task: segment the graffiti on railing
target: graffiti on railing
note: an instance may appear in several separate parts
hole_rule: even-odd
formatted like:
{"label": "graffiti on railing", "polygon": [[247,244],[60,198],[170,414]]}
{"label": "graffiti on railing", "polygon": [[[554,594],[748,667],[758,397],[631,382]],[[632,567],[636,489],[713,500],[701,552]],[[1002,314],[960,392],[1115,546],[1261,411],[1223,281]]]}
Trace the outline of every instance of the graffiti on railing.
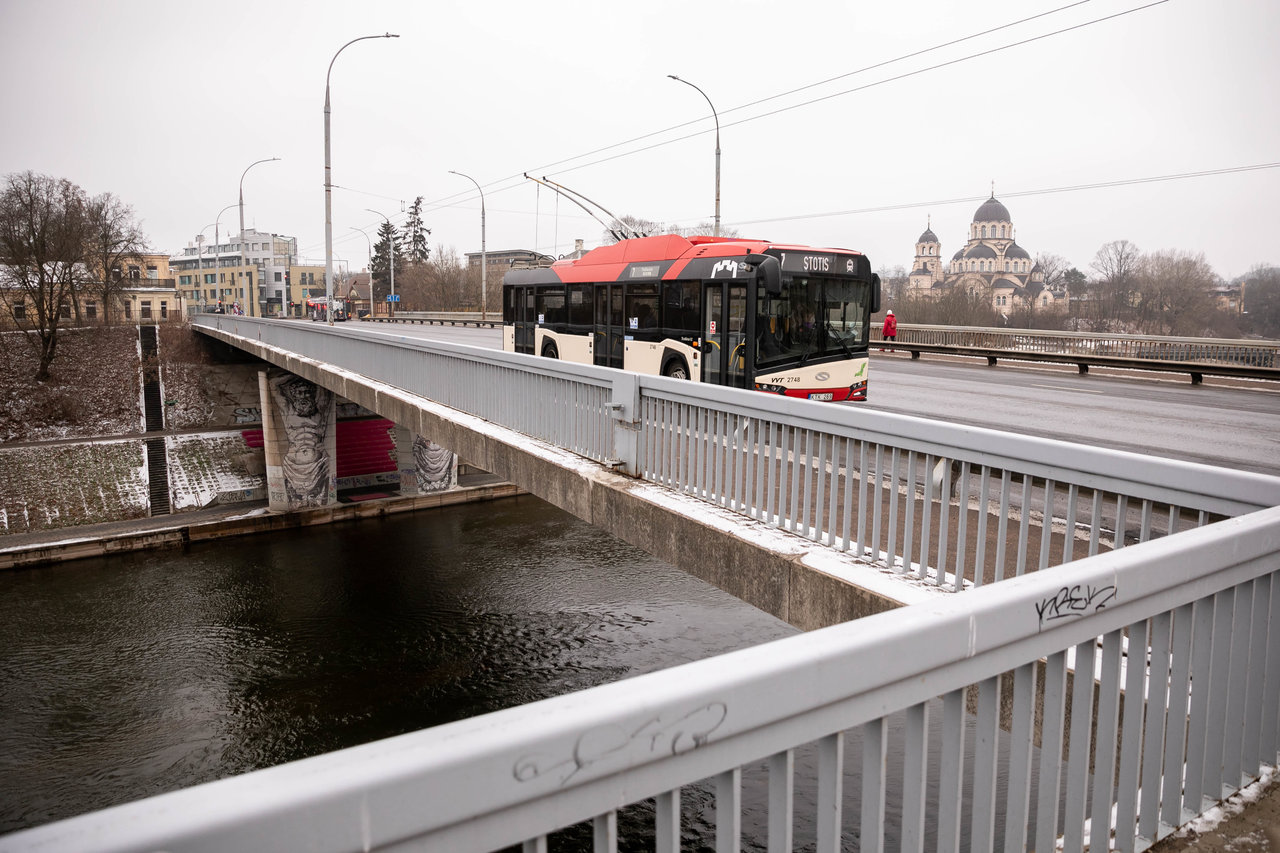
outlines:
{"label": "graffiti on railing", "polygon": [[1035,604],[1041,629],[1048,623],[1064,619],[1077,618],[1100,611],[1116,598],[1117,592],[1115,585],[1098,586],[1077,584],[1063,587],[1054,595]]}
{"label": "graffiti on railing", "polygon": [[660,716],[648,720],[635,730],[629,732],[616,726],[598,727],[583,733],[576,739],[570,755],[562,758],[537,754],[523,756],[513,764],[513,776],[517,782],[533,781],[553,773],[563,774],[556,783],[562,786],[580,772],[638,746],[642,752],[678,755],[705,744],[727,716],[727,705],[715,701],[672,718]]}

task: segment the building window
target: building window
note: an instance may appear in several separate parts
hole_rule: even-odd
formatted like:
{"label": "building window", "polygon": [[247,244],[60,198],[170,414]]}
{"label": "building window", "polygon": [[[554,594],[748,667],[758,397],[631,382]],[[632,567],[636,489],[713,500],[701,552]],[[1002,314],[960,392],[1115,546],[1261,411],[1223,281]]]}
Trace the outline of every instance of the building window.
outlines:
{"label": "building window", "polygon": [[167,305],[167,301],[162,300],[160,303],[160,316],[161,320],[168,320]]}
{"label": "building window", "polygon": [[18,301],[13,304],[12,311],[14,319],[20,321],[26,319],[26,314],[25,301]]}
{"label": "building window", "polygon": [[274,283],[282,283],[282,273],[279,271],[274,271]]}
{"label": "building window", "polygon": [[153,280],[158,279],[158,269],[156,266],[148,265],[147,268],[147,278]]}
{"label": "building window", "polygon": [[131,320],[133,315],[132,308],[132,301],[124,301],[124,316],[126,320]]}
{"label": "building window", "polygon": [[59,307],[59,317],[62,319],[71,319],[71,308],[69,302],[63,301]]}
{"label": "building window", "polygon": [[85,304],[85,314],[88,319],[95,319],[97,316],[97,309],[95,301],[87,301]]}
{"label": "building window", "polygon": [[144,320],[151,319],[151,302],[148,300],[142,300],[141,305],[140,318]]}

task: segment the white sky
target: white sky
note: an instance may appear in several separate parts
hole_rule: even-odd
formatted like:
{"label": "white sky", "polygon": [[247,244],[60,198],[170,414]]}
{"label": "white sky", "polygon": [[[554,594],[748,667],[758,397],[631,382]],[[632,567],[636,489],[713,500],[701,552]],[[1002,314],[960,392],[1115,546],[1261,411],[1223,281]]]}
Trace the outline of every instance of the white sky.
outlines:
{"label": "white sky", "polygon": [[[639,3],[485,0],[188,4],[169,0],[0,0],[0,175],[29,169],[71,180],[91,193],[112,192],[134,208],[156,251],[178,252],[237,199],[242,172],[256,160],[277,156],[244,176],[246,225],[297,237],[303,258],[324,259],[323,101],[326,69],[339,47],[357,37],[391,31],[401,38],[360,41],[342,51],[331,77],[334,257],[364,266],[368,245],[356,226],[375,236],[379,211],[400,224],[402,206],[423,195],[432,244],[479,251],[479,202],[473,185],[448,170],[468,173],[486,188],[488,248],[535,248],[553,255],[600,242],[602,228],[578,209],[519,177],[526,171],[558,181],[621,214],[688,225],[713,218],[715,135],[706,100],[670,73],[696,83],[713,101],[721,120],[723,222],[746,236],[862,250],[876,268],[911,265],[915,242],[930,218],[946,259],[963,245],[973,213],[992,190],[1010,209],[1020,245],[1033,254],[1050,251],[1085,271],[1103,243],[1125,238],[1144,250],[1199,251],[1227,279],[1262,263],[1280,264],[1280,4],[1274,0],[1165,0],[1088,0],[1035,20],[905,59],[913,53],[1068,6],[1073,0],[830,2],[826,0],[645,0]],[[1273,167],[1184,179],[1021,196],[1034,191],[1266,165]],[[223,238],[239,229],[235,207],[220,215]],[[837,77],[841,79],[763,103],[745,105]],[[999,48],[1077,25],[1085,26],[1018,46]]]}

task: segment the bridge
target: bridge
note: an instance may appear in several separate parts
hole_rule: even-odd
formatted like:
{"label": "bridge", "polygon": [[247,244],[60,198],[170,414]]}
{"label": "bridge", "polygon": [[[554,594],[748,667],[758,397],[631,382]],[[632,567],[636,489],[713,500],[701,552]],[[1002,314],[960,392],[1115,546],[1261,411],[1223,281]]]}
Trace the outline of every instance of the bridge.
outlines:
{"label": "bridge", "polygon": [[[679,849],[681,788],[708,783],[715,794],[717,850],[740,849],[743,788],[767,791],[769,850],[790,850],[798,820],[814,826],[819,851],[840,849],[842,837],[857,836],[862,849],[881,849],[888,829],[909,849],[959,849],[1082,849],[1103,839],[1122,851],[1144,849],[1275,765],[1280,742],[1280,588],[1280,479],[1162,459],[514,355],[298,324],[226,316],[199,319],[201,330],[449,447],[464,458],[804,629],[806,635],[571,695],[250,774],[41,827],[0,840],[0,849],[194,849],[291,845],[323,850],[396,849],[486,850],[517,843],[536,851],[561,827],[586,823],[596,851],[617,849],[619,813],[635,802],[652,801],[658,850]],[[815,789],[816,809],[798,809],[796,791]],[[901,751],[889,749],[889,729],[902,729]]]}

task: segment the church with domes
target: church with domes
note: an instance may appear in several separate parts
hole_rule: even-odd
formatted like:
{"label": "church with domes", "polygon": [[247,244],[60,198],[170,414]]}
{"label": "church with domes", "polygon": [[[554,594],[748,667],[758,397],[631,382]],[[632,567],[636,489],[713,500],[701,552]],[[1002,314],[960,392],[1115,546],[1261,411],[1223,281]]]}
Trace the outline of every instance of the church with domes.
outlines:
{"label": "church with domes", "polygon": [[996,199],[994,194],[976,210],[971,223],[967,243],[946,262],[942,260],[941,243],[929,225],[917,240],[914,259],[906,293],[915,296],[938,297],[959,288],[971,295],[989,298],[993,308],[1003,314],[1034,300],[1037,308],[1049,308],[1066,303],[1066,294],[1045,289],[1043,272],[1026,250],[1017,244],[1010,214],[1006,206]]}

